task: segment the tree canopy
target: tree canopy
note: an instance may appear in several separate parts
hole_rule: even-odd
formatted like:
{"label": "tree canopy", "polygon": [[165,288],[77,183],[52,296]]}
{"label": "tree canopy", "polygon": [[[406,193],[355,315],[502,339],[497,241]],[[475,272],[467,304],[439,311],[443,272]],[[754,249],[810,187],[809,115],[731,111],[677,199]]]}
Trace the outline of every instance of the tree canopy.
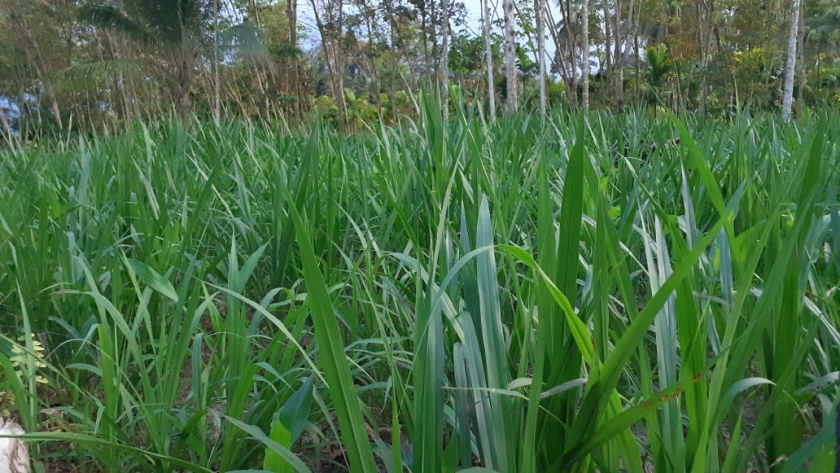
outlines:
{"label": "tree canopy", "polygon": [[[739,109],[776,110],[782,106],[785,76],[790,76],[791,102],[799,114],[804,107],[840,106],[840,9],[829,0],[803,0],[798,13],[791,2],[747,0],[528,0],[506,1],[497,12],[488,4],[480,11],[469,11],[463,2],[444,0],[309,0],[304,4],[270,0],[68,0],[6,0],[0,4],[0,121],[6,134],[33,128],[44,130],[84,130],[172,112],[261,119],[280,116],[297,121],[316,113],[349,128],[375,118],[390,122],[411,111],[409,96],[416,91],[458,87],[469,101],[478,100],[493,111],[490,101],[530,107],[540,103],[588,108],[658,107],[720,115]],[[789,28],[796,17],[800,28]],[[473,19],[479,15],[486,29]],[[787,61],[793,51],[798,60]]]}

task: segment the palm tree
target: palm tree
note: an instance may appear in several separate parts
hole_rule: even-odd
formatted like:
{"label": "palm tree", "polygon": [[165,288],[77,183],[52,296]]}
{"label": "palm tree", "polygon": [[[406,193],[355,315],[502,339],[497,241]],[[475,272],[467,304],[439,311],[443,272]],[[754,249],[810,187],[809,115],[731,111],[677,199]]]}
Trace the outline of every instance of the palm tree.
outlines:
{"label": "palm tree", "polygon": [[806,26],[805,39],[808,43],[816,46],[817,70],[817,80],[819,84],[822,84],[821,72],[823,67],[824,52],[835,51],[827,56],[828,64],[832,64],[836,58],[840,57],[840,6],[829,8],[820,14],[808,19],[803,26]]}
{"label": "palm tree", "polygon": [[808,35],[810,40],[823,41],[836,45],[840,44],[840,5],[827,10],[820,15],[813,18],[808,21],[809,31]]}
{"label": "palm tree", "polygon": [[840,5],[829,9],[817,16],[811,18],[806,21],[806,40],[810,43],[816,44],[821,51],[823,47],[827,47],[829,51],[833,50],[837,52],[833,57],[837,57],[840,52]]}
{"label": "palm tree", "polygon": [[665,82],[671,75],[675,67],[673,61],[669,58],[666,44],[651,45],[645,49],[645,60],[646,66],[643,72],[645,78],[651,89],[652,99],[659,106],[661,99],[660,94]]}
{"label": "palm tree", "polygon": [[80,19],[95,26],[112,30],[134,40],[152,53],[141,57],[142,61],[147,62],[162,73],[169,83],[173,101],[176,105],[179,114],[183,116],[191,109],[190,92],[195,75],[195,68],[204,38],[202,28],[212,7],[207,0],[125,0],[118,3],[95,3],[84,5],[79,12]]}

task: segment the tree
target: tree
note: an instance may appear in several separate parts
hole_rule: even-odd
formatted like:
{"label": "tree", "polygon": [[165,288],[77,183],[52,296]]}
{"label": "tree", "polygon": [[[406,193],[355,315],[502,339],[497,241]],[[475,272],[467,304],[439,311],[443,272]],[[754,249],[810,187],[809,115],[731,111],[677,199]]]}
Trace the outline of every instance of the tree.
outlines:
{"label": "tree", "polygon": [[784,84],[782,110],[782,116],[785,121],[789,120],[791,114],[794,82],[795,78],[795,71],[797,44],[797,35],[799,23],[801,0],[793,0],[791,16],[790,34],[788,38],[787,55]]}
{"label": "tree", "polygon": [[545,10],[549,19],[549,27],[552,38],[555,44],[555,52],[552,70],[559,72],[565,84],[569,101],[572,106],[577,106],[578,77],[577,73],[579,28],[578,24],[579,20],[573,13],[571,0],[558,2],[563,18],[560,22],[555,22],[550,7]]}
{"label": "tree", "polygon": [[507,93],[507,106],[509,111],[516,111],[518,104],[518,86],[516,62],[515,18],[514,17],[514,5],[513,0],[504,0],[503,4],[505,28],[505,62]]}
{"label": "tree", "polygon": [[[319,8],[315,0],[310,0],[316,22],[321,38],[321,43],[324,59],[328,65],[329,74],[332,84],[333,94],[340,104],[343,119],[347,118],[347,106],[344,94],[344,56],[340,50],[343,27],[343,0],[326,0],[326,4]],[[326,17],[323,21],[318,10],[326,12]]]}
{"label": "tree", "polygon": [[219,0],[214,0],[213,5],[214,39],[213,37],[214,47],[214,56],[213,60],[214,72],[214,112],[213,114],[214,120],[217,125],[220,123],[221,104],[221,95],[220,91],[221,83],[220,78],[219,63],[220,59],[219,52]]}
{"label": "tree", "polygon": [[64,128],[57,89],[56,73],[69,65],[69,59],[73,44],[55,39],[68,34],[66,22],[67,16],[72,17],[74,5],[51,5],[46,2],[35,2],[23,0],[0,0],[0,41],[6,54],[5,61],[0,61],[0,98],[14,95],[18,96],[18,108],[35,109],[38,123],[43,126],[48,117],[42,116],[41,109],[49,109],[52,116],[53,123],[60,129]]}
{"label": "tree", "polygon": [[545,116],[547,105],[546,90],[545,75],[546,71],[545,62],[545,33],[543,23],[543,5],[542,0],[535,0],[535,7],[537,35],[537,57],[539,68],[539,78],[540,110],[541,115]]}
{"label": "tree", "polygon": [[798,56],[797,66],[798,90],[796,106],[796,112],[798,116],[802,115],[804,103],[804,95],[807,84],[807,77],[805,61],[806,61],[805,44],[805,32],[803,8],[799,8],[798,24],[797,42]]}
{"label": "tree", "polygon": [[584,111],[589,109],[589,78],[590,74],[589,51],[589,0],[583,0],[582,5],[581,21],[582,29],[582,68],[583,84],[582,99]]}
{"label": "tree", "polygon": [[[196,62],[203,42],[202,27],[207,15],[208,6],[197,0],[128,0],[112,4],[88,4],[82,7],[79,14],[81,19],[91,24],[118,32],[141,43],[155,52],[162,61],[158,68],[168,77],[171,87],[172,98],[176,104],[179,115],[184,116],[189,112],[191,106],[190,93],[195,74]],[[124,8],[117,6],[121,3]]]}
{"label": "tree", "polygon": [[667,48],[665,44],[659,44],[645,49],[645,59],[647,66],[644,71],[645,78],[650,88],[651,95],[650,100],[654,105],[661,105],[661,92],[667,78],[671,76],[674,68],[674,64],[668,56]]}
{"label": "tree", "polygon": [[448,89],[449,71],[448,67],[450,30],[449,19],[449,5],[447,0],[442,0],[443,20],[443,30],[442,34],[443,38],[443,44],[441,56],[441,65],[442,83],[441,87],[443,96],[443,109],[444,117],[448,118],[448,102],[449,96]]}
{"label": "tree", "polygon": [[292,85],[296,99],[295,102],[295,116],[300,119],[300,101],[301,97],[300,84],[300,67],[299,62],[300,50],[298,44],[297,19],[298,0],[286,0],[287,15],[287,19],[289,26],[288,43],[288,47],[292,57],[291,79]]}
{"label": "tree", "polygon": [[[0,0],[0,103],[5,103],[0,125],[3,135],[15,135],[27,128],[89,130],[141,117],[152,119],[172,108],[182,115],[195,111],[222,122],[225,114],[267,118],[281,114],[300,121],[310,111],[329,110],[336,122],[370,116],[371,106],[390,119],[413,112],[409,95],[425,87],[438,87],[444,104],[450,97],[447,85],[455,80],[468,98],[489,102],[489,117],[495,116],[496,94],[505,94],[508,110],[530,104],[544,112],[553,92],[567,94],[570,105],[584,109],[607,105],[620,109],[625,95],[640,104],[666,101],[666,86],[672,107],[714,114],[743,103],[753,110],[775,110],[784,104],[776,90],[799,92],[789,99],[797,111],[810,103],[835,103],[840,84],[836,79],[837,46],[840,42],[840,10],[832,0],[798,1],[799,25],[794,25],[790,2],[754,0],[707,0],[658,2],[646,0],[504,0],[498,13],[492,0],[481,0],[482,31],[476,34],[464,27],[465,5],[458,0],[303,0],[315,16],[317,49],[305,52],[299,48],[298,0]],[[661,86],[652,85],[645,49],[666,43],[672,69]],[[786,55],[791,26],[797,27],[797,45]],[[552,89],[549,72],[560,75],[566,87]],[[786,76],[786,60],[794,61],[793,87]],[[553,41],[556,53],[546,59],[545,40]],[[635,67],[634,79],[625,83],[623,75]],[[316,103],[309,97],[329,95]]]}
{"label": "tree", "polygon": [[485,45],[485,55],[487,78],[488,101],[489,105],[489,113],[491,120],[494,119],[496,113],[495,104],[495,88],[493,70],[493,45],[491,37],[491,30],[492,18],[490,4],[490,0],[482,0],[482,16],[483,30]]}
{"label": "tree", "polygon": [[615,98],[618,110],[622,110],[624,103],[624,93],[623,86],[624,78],[623,73],[625,64],[624,63],[623,40],[621,25],[622,24],[621,15],[621,0],[615,0],[615,25],[614,29],[615,41],[614,66],[615,66]]}

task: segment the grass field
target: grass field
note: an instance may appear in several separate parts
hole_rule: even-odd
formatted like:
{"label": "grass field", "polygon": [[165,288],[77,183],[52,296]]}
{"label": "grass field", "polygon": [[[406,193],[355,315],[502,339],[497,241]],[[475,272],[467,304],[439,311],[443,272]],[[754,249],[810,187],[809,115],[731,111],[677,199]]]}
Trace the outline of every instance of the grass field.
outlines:
{"label": "grass field", "polygon": [[278,125],[171,123],[135,127],[131,132],[0,152],[0,408],[18,419],[28,433],[32,455],[46,471],[378,471],[451,472],[476,466],[497,471],[767,471],[832,471],[836,406],[840,398],[840,223],[837,116],[812,117],[787,126],[772,117],[701,123],[637,116],[512,116],[490,125],[471,109],[457,111],[447,125],[433,105],[425,104],[413,122],[346,136],[317,127],[291,132]]}

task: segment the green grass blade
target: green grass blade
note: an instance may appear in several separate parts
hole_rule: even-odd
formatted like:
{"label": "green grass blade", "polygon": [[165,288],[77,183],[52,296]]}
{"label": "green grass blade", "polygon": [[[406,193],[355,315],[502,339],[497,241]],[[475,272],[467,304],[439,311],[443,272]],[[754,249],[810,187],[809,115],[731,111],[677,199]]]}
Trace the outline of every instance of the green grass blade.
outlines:
{"label": "green grass blade", "polygon": [[322,357],[323,367],[341,429],[341,434],[347,449],[351,470],[374,473],[376,469],[372,452],[368,439],[361,408],[350,370],[350,366],[343,350],[344,344],[327,288],[322,277],[309,235],[297,209],[290,207],[298,240],[298,244],[307,286],[316,338]]}

